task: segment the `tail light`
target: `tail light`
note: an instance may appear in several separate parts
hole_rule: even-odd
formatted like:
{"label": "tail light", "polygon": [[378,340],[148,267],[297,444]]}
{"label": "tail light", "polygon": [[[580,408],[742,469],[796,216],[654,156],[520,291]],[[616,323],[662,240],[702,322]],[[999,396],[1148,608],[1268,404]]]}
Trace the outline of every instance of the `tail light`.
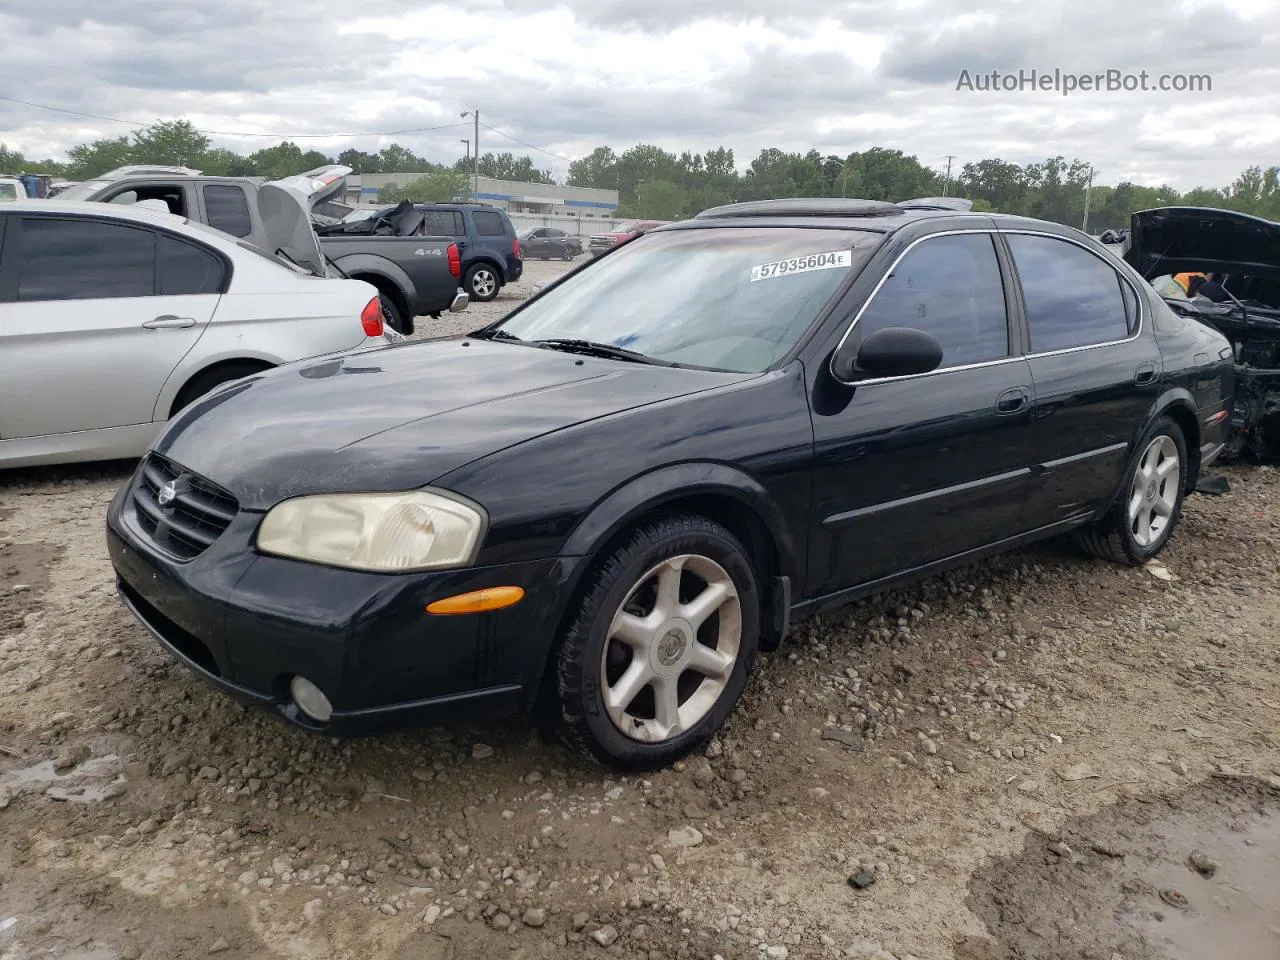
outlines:
{"label": "tail light", "polygon": [[513,242],[513,253],[517,260],[520,256],[520,244],[518,238],[515,238]]}
{"label": "tail light", "polygon": [[459,280],[461,276],[461,264],[459,248],[456,243],[450,245],[448,249],[448,263],[450,272],[455,280]]}
{"label": "tail light", "polygon": [[373,338],[384,336],[384,324],[380,298],[374,297],[361,312],[361,321],[365,336]]}

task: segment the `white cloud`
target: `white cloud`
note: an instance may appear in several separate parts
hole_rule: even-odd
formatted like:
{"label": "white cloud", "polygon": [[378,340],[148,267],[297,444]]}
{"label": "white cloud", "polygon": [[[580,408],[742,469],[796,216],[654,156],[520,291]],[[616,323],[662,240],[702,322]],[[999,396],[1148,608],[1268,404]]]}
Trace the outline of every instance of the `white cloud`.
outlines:
{"label": "white cloud", "polygon": [[[458,3],[314,0],[305,5],[265,5],[255,0],[228,0],[219,7],[156,0],[47,0],[0,13],[0,36],[8,37],[0,64],[0,93],[85,113],[147,122],[184,116],[206,130],[293,135],[395,130],[457,124],[449,129],[390,137],[327,137],[302,141],[333,154],[350,145],[373,151],[395,140],[438,161],[455,160],[471,127],[458,113],[478,106],[483,122],[565,158],[581,155],[603,142],[620,149],[645,141],[676,151],[730,146],[743,167],[764,147],[840,153],[879,145],[903,149],[936,168],[952,153],[958,165],[992,156],[1023,163],[1057,154],[1093,161],[1104,183],[1125,177],[1177,185],[1224,184],[1249,164],[1270,165],[1280,157],[1280,87],[1271,52],[1280,46],[1280,10],[1275,0],[1198,0],[1158,8],[1100,0],[1027,4],[1013,0],[982,0],[959,8],[943,0],[736,0],[468,0]],[[1213,90],[1206,93],[965,92],[954,89],[959,72],[1021,69],[1212,74]],[[0,140],[30,156],[57,155],[85,139],[129,133],[129,126],[0,102]],[[274,142],[262,137],[217,135],[214,142],[243,152]],[[482,127],[481,150],[529,150]],[[532,152],[535,162],[564,176],[567,161]]]}

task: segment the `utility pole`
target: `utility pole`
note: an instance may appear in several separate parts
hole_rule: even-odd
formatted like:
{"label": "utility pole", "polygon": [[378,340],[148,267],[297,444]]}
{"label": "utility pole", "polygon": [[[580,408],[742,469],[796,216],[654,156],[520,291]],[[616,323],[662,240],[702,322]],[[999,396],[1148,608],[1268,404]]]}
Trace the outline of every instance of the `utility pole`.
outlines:
{"label": "utility pole", "polygon": [[460,116],[464,118],[470,115],[474,117],[474,151],[473,156],[474,160],[473,175],[473,201],[478,191],[479,169],[479,131],[480,123],[478,110],[472,111],[463,111]]}
{"label": "utility pole", "polygon": [[1082,232],[1088,233],[1087,229],[1090,207],[1091,187],[1094,171],[1090,164],[1088,181],[1085,189],[1084,208],[1082,227]]}
{"label": "utility pole", "polygon": [[947,162],[944,184],[943,196],[949,196],[949,185],[951,177],[952,160],[955,158],[955,155],[946,155],[945,158]]}

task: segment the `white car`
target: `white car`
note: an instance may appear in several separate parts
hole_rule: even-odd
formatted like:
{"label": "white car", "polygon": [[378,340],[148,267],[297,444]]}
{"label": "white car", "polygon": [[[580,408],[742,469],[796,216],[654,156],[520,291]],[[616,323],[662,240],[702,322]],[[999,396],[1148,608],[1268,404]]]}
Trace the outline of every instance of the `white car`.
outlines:
{"label": "white car", "polygon": [[28,199],[0,205],[0,468],[140,456],[174,413],[222,384],[286,363],[351,349],[384,346],[403,338],[384,327],[377,289],[363,282],[331,276],[309,220],[310,207],[332,187],[322,179],[296,177],[261,186],[260,211],[272,253],[209,227],[145,207]]}
{"label": "white car", "polygon": [[21,180],[12,177],[0,176],[0,202],[16,202],[27,198],[26,188]]}

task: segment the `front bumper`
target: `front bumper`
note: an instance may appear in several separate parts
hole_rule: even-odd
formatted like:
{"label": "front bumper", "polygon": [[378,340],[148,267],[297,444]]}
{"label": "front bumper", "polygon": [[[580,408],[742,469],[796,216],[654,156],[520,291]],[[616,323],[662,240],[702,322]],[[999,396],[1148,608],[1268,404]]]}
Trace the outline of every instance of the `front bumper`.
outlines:
{"label": "front bumper", "polygon": [[[388,575],[337,569],[259,554],[251,544],[262,515],[240,511],[213,544],[187,563],[170,558],[143,530],[133,501],[137,477],[120,489],[107,514],[107,542],[121,600],[171,655],[207,682],[244,703],[264,708],[299,726],[336,737],[407,726],[493,719],[528,707],[551,645],[558,599],[572,569],[569,561],[551,560],[442,572]],[[511,608],[476,615],[432,616],[424,608],[437,600],[489,586],[522,586],[526,597]],[[322,725],[301,713],[288,692],[293,676],[303,676],[321,689],[334,707],[331,719]]]}

